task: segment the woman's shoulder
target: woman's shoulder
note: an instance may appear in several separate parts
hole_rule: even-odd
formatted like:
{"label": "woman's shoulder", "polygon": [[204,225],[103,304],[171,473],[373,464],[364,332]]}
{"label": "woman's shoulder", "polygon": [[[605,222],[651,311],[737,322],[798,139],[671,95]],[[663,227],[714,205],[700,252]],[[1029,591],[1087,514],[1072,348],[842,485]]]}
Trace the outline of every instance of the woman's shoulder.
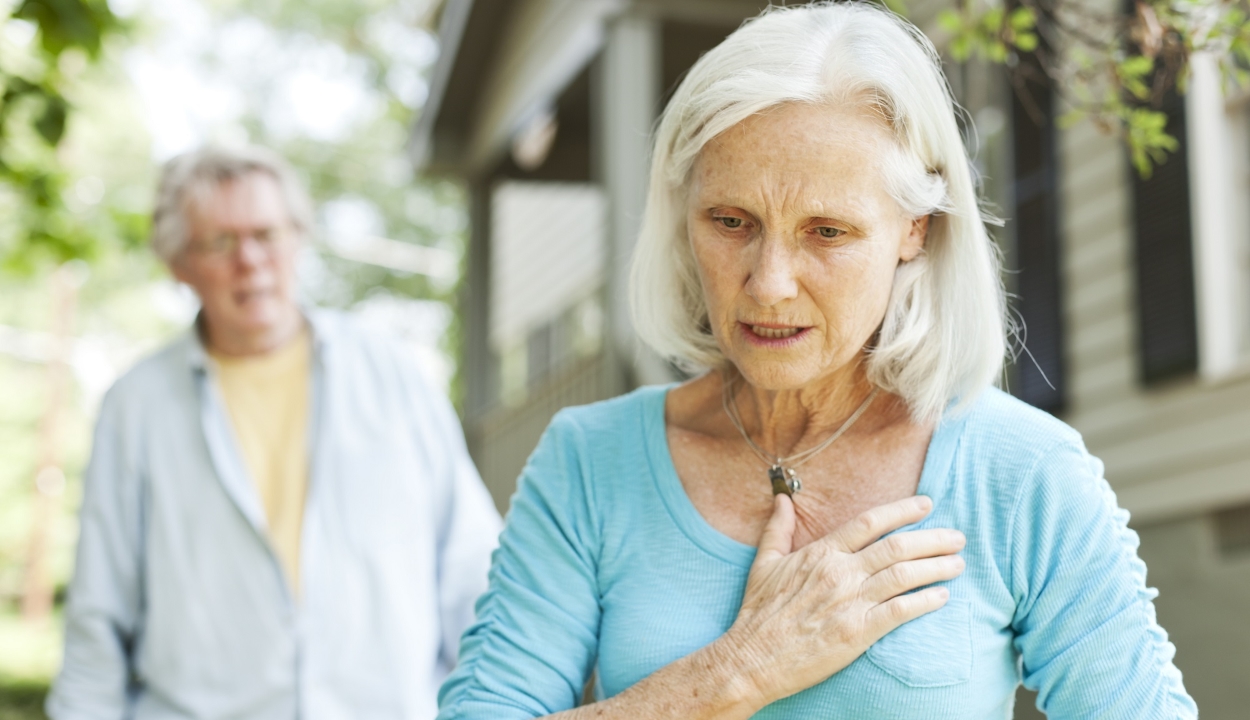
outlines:
{"label": "woman's shoulder", "polygon": [[591,526],[600,527],[604,508],[638,502],[638,473],[651,467],[655,424],[659,423],[662,434],[665,387],[643,387],[621,396],[584,405],[565,407],[555,414],[523,469],[518,485],[518,495],[523,499],[540,498],[544,506],[583,516]]}
{"label": "woman's shoulder", "polygon": [[657,430],[662,443],[665,397],[668,386],[644,386],[624,395],[584,405],[564,407],[553,416],[528,463],[540,480],[553,464],[560,466],[569,479],[578,478],[588,489],[592,486],[613,485],[625,480],[632,468],[651,466]]}
{"label": "woman's shoulder", "polygon": [[1110,491],[1103,476],[1103,463],[1088,452],[1079,432],[1059,419],[995,388],[989,388],[960,416],[945,421],[962,423],[962,431],[958,433],[957,475],[970,491],[969,498],[980,498],[979,503],[989,503],[982,510],[996,509],[995,514],[1006,521],[1024,506],[1031,506],[1035,516],[1057,519],[1066,513],[1039,512],[1044,505],[1055,510],[1077,497],[1100,498]]}
{"label": "woman's shoulder", "polygon": [[551,422],[550,431],[563,434],[574,433],[588,443],[594,445],[610,440],[616,442],[627,439],[641,442],[644,438],[647,423],[657,418],[662,422],[664,398],[670,386],[643,386],[619,396],[582,405],[569,406],[557,411]]}
{"label": "woman's shoulder", "polygon": [[1058,418],[994,387],[985,389],[967,408],[954,410],[946,421],[962,424],[961,440],[964,444],[973,446],[979,451],[978,457],[991,458],[1018,463],[1035,461],[1058,448],[1084,448],[1080,433]]}

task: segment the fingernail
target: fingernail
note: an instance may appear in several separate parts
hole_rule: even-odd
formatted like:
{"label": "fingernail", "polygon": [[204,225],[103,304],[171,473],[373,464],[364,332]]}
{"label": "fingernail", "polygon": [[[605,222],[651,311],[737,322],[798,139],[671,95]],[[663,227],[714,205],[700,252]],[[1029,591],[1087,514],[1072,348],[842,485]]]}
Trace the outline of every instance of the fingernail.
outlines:
{"label": "fingernail", "polygon": [[948,588],[944,587],[938,587],[937,590],[939,596],[944,600],[949,599],[950,592]]}
{"label": "fingernail", "polygon": [[916,495],[915,499],[917,507],[923,510],[927,510],[931,508],[932,504],[932,500],[928,496]]}

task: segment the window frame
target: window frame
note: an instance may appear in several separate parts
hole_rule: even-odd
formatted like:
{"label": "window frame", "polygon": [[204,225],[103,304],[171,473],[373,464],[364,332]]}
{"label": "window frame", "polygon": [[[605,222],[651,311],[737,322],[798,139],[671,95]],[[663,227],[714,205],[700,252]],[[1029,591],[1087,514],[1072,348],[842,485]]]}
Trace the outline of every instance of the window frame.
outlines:
{"label": "window frame", "polygon": [[1210,53],[1195,53],[1191,58],[1191,74],[1185,100],[1188,120],[1186,141],[1190,148],[1190,186],[1198,338],[1199,378],[1207,383],[1250,375],[1250,193],[1250,92],[1225,93],[1219,59]]}

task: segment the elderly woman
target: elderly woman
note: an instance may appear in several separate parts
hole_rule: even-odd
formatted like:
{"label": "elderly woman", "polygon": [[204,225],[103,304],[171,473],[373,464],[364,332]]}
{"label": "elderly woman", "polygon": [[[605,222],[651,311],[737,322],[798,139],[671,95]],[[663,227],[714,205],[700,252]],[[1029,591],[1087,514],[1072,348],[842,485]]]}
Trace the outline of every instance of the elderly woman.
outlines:
{"label": "elderly woman", "polygon": [[[553,421],[524,471],[474,627],[464,636],[459,665],[440,692],[441,718],[832,718],[1010,718],[1017,685],[1035,688],[1043,711],[1061,718],[1187,718],[1197,716],[1154,613],[1132,531],[1076,431],[990,387],[1004,358],[1003,295],[948,91],[933,47],[913,26],[865,4],[829,4],[771,11],[740,29],[695,65],[666,108],[656,137],[650,192],[632,280],[636,327],[657,352],[708,372],[676,387],[645,388],[617,400],[563,412]],[[575,709],[593,670],[595,704]]]}

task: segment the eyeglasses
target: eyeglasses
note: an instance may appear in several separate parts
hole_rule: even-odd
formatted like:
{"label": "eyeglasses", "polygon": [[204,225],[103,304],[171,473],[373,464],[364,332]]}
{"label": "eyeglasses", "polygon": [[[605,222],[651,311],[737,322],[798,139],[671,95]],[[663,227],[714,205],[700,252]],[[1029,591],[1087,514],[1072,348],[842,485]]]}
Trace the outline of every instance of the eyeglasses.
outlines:
{"label": "eyeglasses", "polygon": [[216,233],[191,241],[188,245],[188,250],[196,255],[215,260],[231,257],[247,238],[251,238],[261,250],[270,255],[275,249],[286,244],[294,234],[289,227],[273,227],[261,228],[245,233],[226,231]]}

